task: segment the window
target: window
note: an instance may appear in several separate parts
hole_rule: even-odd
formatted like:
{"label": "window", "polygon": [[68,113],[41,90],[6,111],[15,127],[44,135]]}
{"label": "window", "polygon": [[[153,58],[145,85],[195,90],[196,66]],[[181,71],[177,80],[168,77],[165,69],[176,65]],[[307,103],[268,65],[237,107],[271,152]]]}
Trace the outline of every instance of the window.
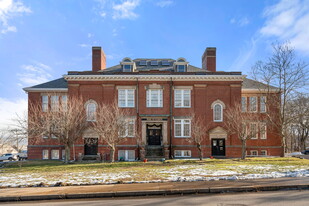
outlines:
{"label": "window", "polygon": [[51,159],[59,159],[59,150],[51,150]]}
{"label": "window", "polygon": [[261,150],[261,155],[263,156],[267,156],[267,150]]}
{"label": "window", "polygon": [[255,123],[250,123],[250,138],[253,139],[257,139],[257,124]]}
{"label": "window", "polygon": [[185,72],[186,70],[186,66],[184,65],[177,65],[177,72]]}
{"label": "window", "polygon": [[191,157],[191,150],[175,150],[174,153],[175,157]]}
{"label": "window", "polygon": [[251,155],[252,156],[258,156],[258,151],[256,150],[252,150],[250,151]]}
{"label": "window", "polygon": [[52,133],[51,138],[56,139],[58,138],[53,134]]}
{"label": "window", "polygon": [[45,133],[42,137],[44,139],[48,139],[48,137]]}
{"label": "window", "polygon": [[42,153],[42,159],[49,159],[49,151],[47,150],[43,150]]}
{"label": "window", "polygon": [[155,66],[159,64],[158,63],[157,60],[152,60],[151,62],[151,66]]}
{"label": "window", "polygon": [[42,95],[42,110],[43,112],[47,112],[48,110],[48,96],[44,95],[43,97]]}
{"label": "window", "polygon": [[146,66],[147,64],[146,60],[140,60],[140,61],[139,65],[142,66]]}
{"label": "window", "polygon": [[174,93],[175,94],[174,101],[175,107],[190,107],[191,93],[190,95],[191,91],[192,90],[176,89]]}
{"label": "window", "polygon": [[247,110],[247,97],[243,97],[241,98],[242,108],[241,106],[242,112],[246,112]]}
{"label": "window", "polygon": [[261,113],[265,113],[266,111],[266,97],[265,96],[261,96],[260,99],[260,111]]}
{"label": "window", "polygon": [[134,95],[135,91],[134,89],[119,89],[118,92],[118,106],[121,107],[134,107],[135,102],[134,101],[134,97],[135,99]]}
{"label": "window", "polygon": [[62,158],[64,161],[65,157],[65,150],[62,150]]}
{"label": "window", "polygon": [[168,60],[162,60],[162,65],[165,66],[169,66],[170,64]]}
{"label": "window", "polygon": [[134,161],[135,159],[135,150],[119,150],[118,153],[118,160],[121,161]]}
{"label": "window", "polygon": [[250,112],[256,112],[257,110],[257,97],[251,97],[249,98],[250,102]]}
{"label": "window", "polygon": [[266,123],[260,123],[260,139],[267,139],[267,130]]}
{"label": "window", "polygon": [[163,107],[163,103],[162,96],[163,91],[160,89],[150,89],[148,90],[147,91],[147,95],[146,99],[147,103],[147,107]]}
{"label": "window", "polygon": [[87,121],[96,121],[96,104],[94,103],[88,103],[86,107]]}
{"label": "window", "polygon": [[125,127],[123,131],[121,131],[120,136],[123,137],[134,137],[135,135],[135,120],[133,119],[126,119],[125,122]]}
{"label": "window", "polygon": [[175,137],[190,137],[191,135],[191,120],[187,119],[175,119],[174,121],[175,133]]}
{"label": "window", "polygon": [[67,95],[63,95],[62,97],[61,95],[61,102],[63,110],[66,111],[67,109]]}
{"label": "window", "polygon": [[132,70],[132,65],[123,65],[123,72],[131,72]]}
{"label": "window", "polygon": [[52,111],[56,111],[59,107],[59,96],[55,95],[56,96],[51,96],[51,109]]}
{"label": "window", "polygon": [[221,104],[215,104],[213,109],[214,115],[214,122],[221,122],[223,121],[222,106]]}

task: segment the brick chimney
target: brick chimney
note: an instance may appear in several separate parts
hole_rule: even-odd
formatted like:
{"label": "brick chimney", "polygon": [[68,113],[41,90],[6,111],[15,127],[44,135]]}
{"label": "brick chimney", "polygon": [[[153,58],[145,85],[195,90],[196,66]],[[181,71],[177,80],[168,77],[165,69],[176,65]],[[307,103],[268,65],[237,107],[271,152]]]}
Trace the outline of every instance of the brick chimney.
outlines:
{"label": "brick chimney", "polygon": [[202,69],[207,70],[212,72],[216,72],[216,48],[214,47],[207,47],[202,57]]}
{"label": "brick chimney", "polygon": [[97,72],[97,71],[104,70],[106,67],[106,59],[105,54],[101,47],[92,47],[92,71]]}

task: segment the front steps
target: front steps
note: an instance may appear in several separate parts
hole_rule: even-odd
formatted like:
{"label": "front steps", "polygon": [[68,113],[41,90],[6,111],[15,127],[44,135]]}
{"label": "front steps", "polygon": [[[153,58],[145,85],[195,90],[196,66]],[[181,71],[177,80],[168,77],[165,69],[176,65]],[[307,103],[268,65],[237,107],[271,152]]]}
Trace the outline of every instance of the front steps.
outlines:
{"label": "front steps", "polygon": [[146,154],[145,158],[149,161],[162,161],[164,158],[163,147],[159,145],[160,146],[147,146],[146,149]]}

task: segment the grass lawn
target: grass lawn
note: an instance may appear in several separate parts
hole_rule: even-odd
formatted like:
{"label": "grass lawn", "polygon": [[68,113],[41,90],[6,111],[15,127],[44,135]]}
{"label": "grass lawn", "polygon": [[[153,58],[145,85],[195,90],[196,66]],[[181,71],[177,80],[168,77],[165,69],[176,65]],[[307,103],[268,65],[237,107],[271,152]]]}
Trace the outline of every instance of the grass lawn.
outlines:
{"label": "grass lawn", "polygon": [[192,181],[203,180],[261,178],[266,178],[290,176],[299,176],[300,172],[302,176],[309,176],[309,160],[294,158],[249,158],[245,160],[235,159],[206,159],[202,161],[194,160],[168,160],[164,162],[150,162],[146,163],[140,162],[93,163],[74,163],[66,165],[59,161],[33,161],[17,162],[6,164],[0,170],[0,187],[14,186],[22,186],[53,185],[60,182],[64,185],[97,184],[131,182],[177,181]]}

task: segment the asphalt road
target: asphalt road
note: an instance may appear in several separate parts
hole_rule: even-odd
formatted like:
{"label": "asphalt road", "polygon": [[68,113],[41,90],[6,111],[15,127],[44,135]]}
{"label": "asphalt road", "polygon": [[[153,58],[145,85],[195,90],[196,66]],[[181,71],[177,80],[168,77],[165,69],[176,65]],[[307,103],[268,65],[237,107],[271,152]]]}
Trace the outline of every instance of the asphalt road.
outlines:
{"label": "asphalt road", "polygon": [[11,203],[1,203],[1,205],[34,206],[32,205],[48,206],[52,205],[63,206],[81,206],[85,205],[90,206],[101,205],[116,206],[127,205],[125,206],[136,205],[160,205],[177,206],[200,205],[229,206],[247,206],[252,205],[283,206],[309,206],[309,191],[305,190],[301,191],[292,190],[290,191],[262,192],[248,193],[219,194],[215,195],[200,195],[178,196],[155,197],[143,198],[128,198],[106,199],[94,199],[72,200],[50,201],[46,201]]}

